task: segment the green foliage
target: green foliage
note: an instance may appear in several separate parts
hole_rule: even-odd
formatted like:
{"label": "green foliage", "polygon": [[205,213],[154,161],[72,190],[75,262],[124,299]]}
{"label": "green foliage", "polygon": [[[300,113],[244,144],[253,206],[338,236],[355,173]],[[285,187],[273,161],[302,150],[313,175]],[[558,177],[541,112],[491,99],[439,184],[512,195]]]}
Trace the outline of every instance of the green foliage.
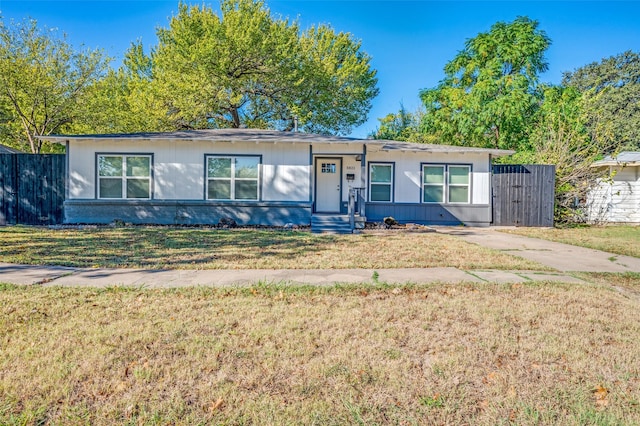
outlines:
{"label": "green foliage", "polygon": [[500,158],[501,163],[556,164],[556,223],[578,223],[587,220],[582,210],[588,191],[601,175],[589,166],[596,160],[621,149],[639,149],[640,133],[640,55],[629,51],[565,74],[562,87],[540,85],[538,76],[548,68],[543,55],[551,42],[545,33],[538,29],[538,23],[524,16],[510,23],[497,22],[489,31],[466,41],[465,47],[445,67],[445,77],[437,87],[419,92],[425,107],[418,133],[415,117],[402,109],[396,114],[390,114],[380,120],[381,125],[373,137],[516,150],[516,155]]}
{"label": "green foliage", "polygon": [[7,25],[0,19],[0,136],[5,144],[36,153],[49,151],[56,148],[44,146],[37,136],[71,131],[78,116],[82,114],[78,109],[78,101],[88,86],[101,77],[107,66],[108,61],[99,50],[77,52],[67,43],[64,36],[60,37],[51,30],[38,28],[36,20],[26,20],[18,24]]}
{"label": "green foliage", "polygon": [[375,139],[382,140],[392,140],[413,142],[426,143],[436,143],[437,139],[434,135],[423,133],[420,128],[421,123],[425,112],[419,109],[415,112],[408,112],[402,104],[397,113],[391,113],[384,117],[379,119],[380,125],[370,136]]}
{"label": "green foliage", "polygon": [[530,135],[530,149],[516,153],[510,160],[519,163],[555,164],[556,168],[556,182],[555,187],[556,197],[555,220],[560,223],[584,221],[586,218],[576,206],[584,202],[591,184],[601,173],[589,166],[601,156],[603,151],[613,150],[613,145],[603,145],[601,140],[594,138],[589,131],[588,124],[589,119],[585,111],[590,99],[589,95],[583,94],[573,87],[550,87],[541,87],[543,99]]}
{"label": "green foliage", "polygon": [[537,93],[538,75],[548,69],[543,55],[551,43],[544,31],[538,29],[538,22],[525,17],[520,17],[510,23],[499,22],[493,25],[488,33],[483,33],[466,41],[464,49],[444,67],[445,77],[436,88],[422,90],[420,94],[426,110],[423,122],[423,131],[438,135],[442,142],[459,145],[508,149],[522,149],[540,98]]}
{"label": "green foliage", "polygon": [[172,126],[176,128],[222,128],[243,126],[292,130],[296,116],[302,129],[320,133],[346,134],[355,126],[364,122],[371,105],[371,99],[378,93],[376,73],[370,66],[370,58],[360,50],[361,45],[349,33],[336,33],[324,24],[301,33],[298,23],[272,17],[262,0],[222,0],[220,17],[210,8],[180,4],[178,14],[171,19],[169,27],[158,29],[159,44],[146,59],[139,56],[140,47],[134,46],[138,54],[129,66],[150,80],[153,96],[165,106]]}
{"label": "green foliage", "polygon": [[37,137],[53,133],[118,133],[208,128],[249,127],[291,130],[297,117],[301,129],[319,133],[348,134],[353,127],[363,123],[371,106],[371,101],[378,93],[376,71],[371,69],[369,56],[362,52],[360,42],[347,33],[337,33],[325,24],[302,31],[297,22],[274,17],[261,0],[222,0],[219,16],[209,6],[191,7],[181,3],[177,14],[171,18],[168,28],[157,29],[159,43],[147,54],[140,42],[134,43],[126,53],[123,66],[116,70],[107,69],[108,60],[98,51],[75,52],[64,38],[38,28],[34,20],[8,27],[0,20],[0,141],[35,153],[48,150]]}
{"label": "green foliage", "polygon": [[145,56],[140,43],[134,43],[126,53],[123,67],[115,71],[111,69],[105,77],[88,87],[80,101],[80,107],[84,112],[74,127],[76,133],[117,133],[138,132],[169,131],[174,129],[169,120],[166,108],[154,91],[155,87],[151,80],[151,69],[149,58]]}
{"label": "green foliage", "polygon": [[[627,51],[617,55],[589,64],[574,71],[564,74],[563,85],[573,87],[585,93],[589,98],[590,102],[587,106],[588,125],[593,136],[599,138],[612,138],[619,144],[621,150],[640,150],[640,54],[632,51]],[[611,152],[603,151],[603,155]]]}

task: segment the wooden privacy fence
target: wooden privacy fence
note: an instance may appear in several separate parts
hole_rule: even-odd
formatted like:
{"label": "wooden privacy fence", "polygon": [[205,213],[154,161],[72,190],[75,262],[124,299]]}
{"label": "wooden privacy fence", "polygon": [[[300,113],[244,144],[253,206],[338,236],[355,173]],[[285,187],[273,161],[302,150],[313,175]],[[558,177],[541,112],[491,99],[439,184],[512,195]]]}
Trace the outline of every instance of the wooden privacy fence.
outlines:
{"label": "wooden privacy fence", "polygon": [[47,225],[63,223],[63,205],[65,197],[65,155],[59,154],[36,155],[32,154],[0,154],[0,225],[13,224],[38,225]]}
{"label": "wooden privacy fence", "polygon": [[554,223],[555,177],[555,166],[551,165],[494,165],[492,171],[493,207],[493,226],[515,226],[552,227]]}

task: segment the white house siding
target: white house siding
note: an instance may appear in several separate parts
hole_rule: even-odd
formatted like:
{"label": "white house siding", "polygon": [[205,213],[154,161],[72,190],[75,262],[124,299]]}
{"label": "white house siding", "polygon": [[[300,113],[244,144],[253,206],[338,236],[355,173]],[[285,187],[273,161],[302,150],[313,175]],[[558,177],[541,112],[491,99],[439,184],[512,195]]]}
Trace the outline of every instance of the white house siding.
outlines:
{"label": "white house siding", "polygon": [[300,182],[308,182],[310,174],[309,157],[309,146],[304,144],[288,144],[222,143],[200,142],[181,143],[179,147],[172,141],[135,142],[113,140],[101,142],[89,141],[81,143],[74,143],[69,150],[69,162],[74,165],[69,177],[69,199],[95,199],[96,154],[101,153],[112,153],[116,154],[141,153],[153,155],[154,185],[153,199],[162,200],[204,200],[205,168],[205,155],[235,155],[240,154],[262,156],[262,201],[309,201],[309,185],[300,185]]}
{"label": "white house siding", "polygon": [[640,223],[640,167],[626,167],[624,168],[616,167],[612,169],[613,178],[600,180],[597,185],[588,195],[587,204],[588,208],[589,220],[593,222],[632,223]]}
{"label": "white house siding", "polygon": [[[310,215],[310,184],[311,172],[309,143],[278,143],[187,141],[157,140],[132,142],[123,139],[72,141],[68,151],[68,160],[70,165],[68,195],[65,205],[66,222],[109,222],[115,219],[144,223],[214,223],[221,217],[230,217],[243,224],[254,224],[269,223],[282,226],[287,223],[308,224]],[[96,156],[100,153],[126,154],[127,153],[153,154],[153,200],[96,200]],[[217,202],[205,200],[205,155],[251,155],[262,156],[261,175],[261,201]]]}
{"label": "white house siding", "polygon": [[[69,223],[107,223],[117,219],[139,223],[182,224],[211,224],[223,217],[231,217],[241,224],[283,225],[288,223],[309,225],[317,191],[314,179],[316,161],[322,158],[339,158],[341,162],[341,211],[346,214],[350,187],[364,187],[367,199],[369,165],[374,162],[394,163],[393,197],[391,202],[364,202],[367,220],[376,221],[390,215],[401,221],[434,224],[490,225],[491,219],[491,180],[490,155],[507,155],[507,151],[466,149],[458,147],[420,145],[390,141],[372,141],[250,129],[221,129],[215,130],[150,134],[83,137],[50,137],[61,144],[68,140],[68,192],[65,204],[65,220]],[[152,199],[96,199],[96,165],[98,153],[127,154],[148,154],[153,156]],[[260,199],[247,201],[207,200],[205,196],[206,180],[205,155],[261,155]],[[421,203],[421,165],[425,163],[452,165],[467,165],[471,166],[469,203]],[[353,174],[353,180],[346,178]]]}
{"label": "white house siding", "polygon": [[444,153],[434,153],[426,155],[413,152],[370,152],[367,156],[367,162],[391,162],[395,164],[394,171],[395,175],[394,188],[394,201],[400,203],[419,203],[421,199],[421,164],[428,163],[450,165],[471,165],[471,204],[477,204],[486,205],[490,203],[490,179],[489,160],[487,154],[476,154],[466,153],[462,154]]}
{"label": "white house siding", "polygon": [[354,155],[362,154],[363,150],[363,145],[360,143],[334,143],[332,144],[314,144],[313,149],[313,156],[349,155]]}
{"label": "white house siding", "polygon": [[[366,214],[368,220],[378,221],[387,216],[392,216],[399,221],[406,222],[449,225],[462,224],[473,226],[487,226],[491,223],[490,184],[491,179],[489,155],[485,153],[419,153],[407,151],[401,152],[390,152],[369,150],[366,158],[367,163],[378,162],[394,162],[394,203],[367,203]],[[421,165],[425,163],[452,165],[471,165],[471,171],[470,183],[471,200],[470,204],[437,204],[421,202]]]}

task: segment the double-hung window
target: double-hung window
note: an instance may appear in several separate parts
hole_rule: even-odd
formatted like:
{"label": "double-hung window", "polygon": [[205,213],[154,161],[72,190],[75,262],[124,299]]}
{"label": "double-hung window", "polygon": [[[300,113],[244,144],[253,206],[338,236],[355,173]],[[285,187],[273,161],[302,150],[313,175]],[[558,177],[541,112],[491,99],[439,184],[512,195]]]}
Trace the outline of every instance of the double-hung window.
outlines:
{"label": "double-hung window", "polygon": [[207,164],[207,199],[216,200],[259,200],[259,176],[260,156],[208,156],[206,160]]}
{"label": "double-hung window", "polygon": [[385,163],[371,163],[369,166],[369,201],[374,202],[391,202],[393,193],[393,164]]}
{"label": "double-hung window", "polygon": [[98,198],[103,199],[151,199],[151,167],[152,159],[151,155],[126,155],[100,154],[98,157]]}
{"label": "double-hung window", "polygon": [[441,165],[423,165],[423,201],[427,203],[443,203],[445,195],[445,166]]}
{"label": "double-hung window", "polygon": [[429,164],[423,166],[422,175],[423,203],[470,203],[470,174],[471,168],[467,165],[445,165]]}

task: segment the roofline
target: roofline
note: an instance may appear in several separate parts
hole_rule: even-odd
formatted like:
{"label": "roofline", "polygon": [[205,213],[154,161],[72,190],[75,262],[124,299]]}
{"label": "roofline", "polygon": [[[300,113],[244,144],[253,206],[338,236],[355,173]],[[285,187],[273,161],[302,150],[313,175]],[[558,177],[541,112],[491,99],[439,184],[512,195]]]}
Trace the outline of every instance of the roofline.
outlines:
{"label": "roofline", "polygon": [[592,164],[590,167],[592,168],[609,167],[613,166],[614,167],[618,166],[619,167],[640,166],[640,161],[626,161],[606,160],[602,160]]}
{"label": "roofline", "polygon": [[[271,130],[249,129],[216,129],[219,134],[207,130],[118,134],[53,135],[37,136],[41,140],[64,145],[71,140],[81,140],[98,141],[103,140],[136,141],[168,140],[185,141],[204,141],[224,143],[242,142],[263,143],[280,143],[278,142],[321,144],[363,144],[369,146],[379,146],[381,151],[451,153],[483,153],[497,157],[510,155],[516,152],[512,150],[508,150],[435,144],[427,144],[411,142],[388,140],[364,139],[336,136],[329,136],[298,132],[286,132]],[[232,133],[236,131],[240,132],[245,131],[245,137],[234,138],[232,134],[226,135],[225,132]],[[281,135],[282,139],[278,140]]]}
{"label": "roofline", "polygon": [[3,144],[0,144],[0,154],[18,154],[25,153],[21,151]]}

